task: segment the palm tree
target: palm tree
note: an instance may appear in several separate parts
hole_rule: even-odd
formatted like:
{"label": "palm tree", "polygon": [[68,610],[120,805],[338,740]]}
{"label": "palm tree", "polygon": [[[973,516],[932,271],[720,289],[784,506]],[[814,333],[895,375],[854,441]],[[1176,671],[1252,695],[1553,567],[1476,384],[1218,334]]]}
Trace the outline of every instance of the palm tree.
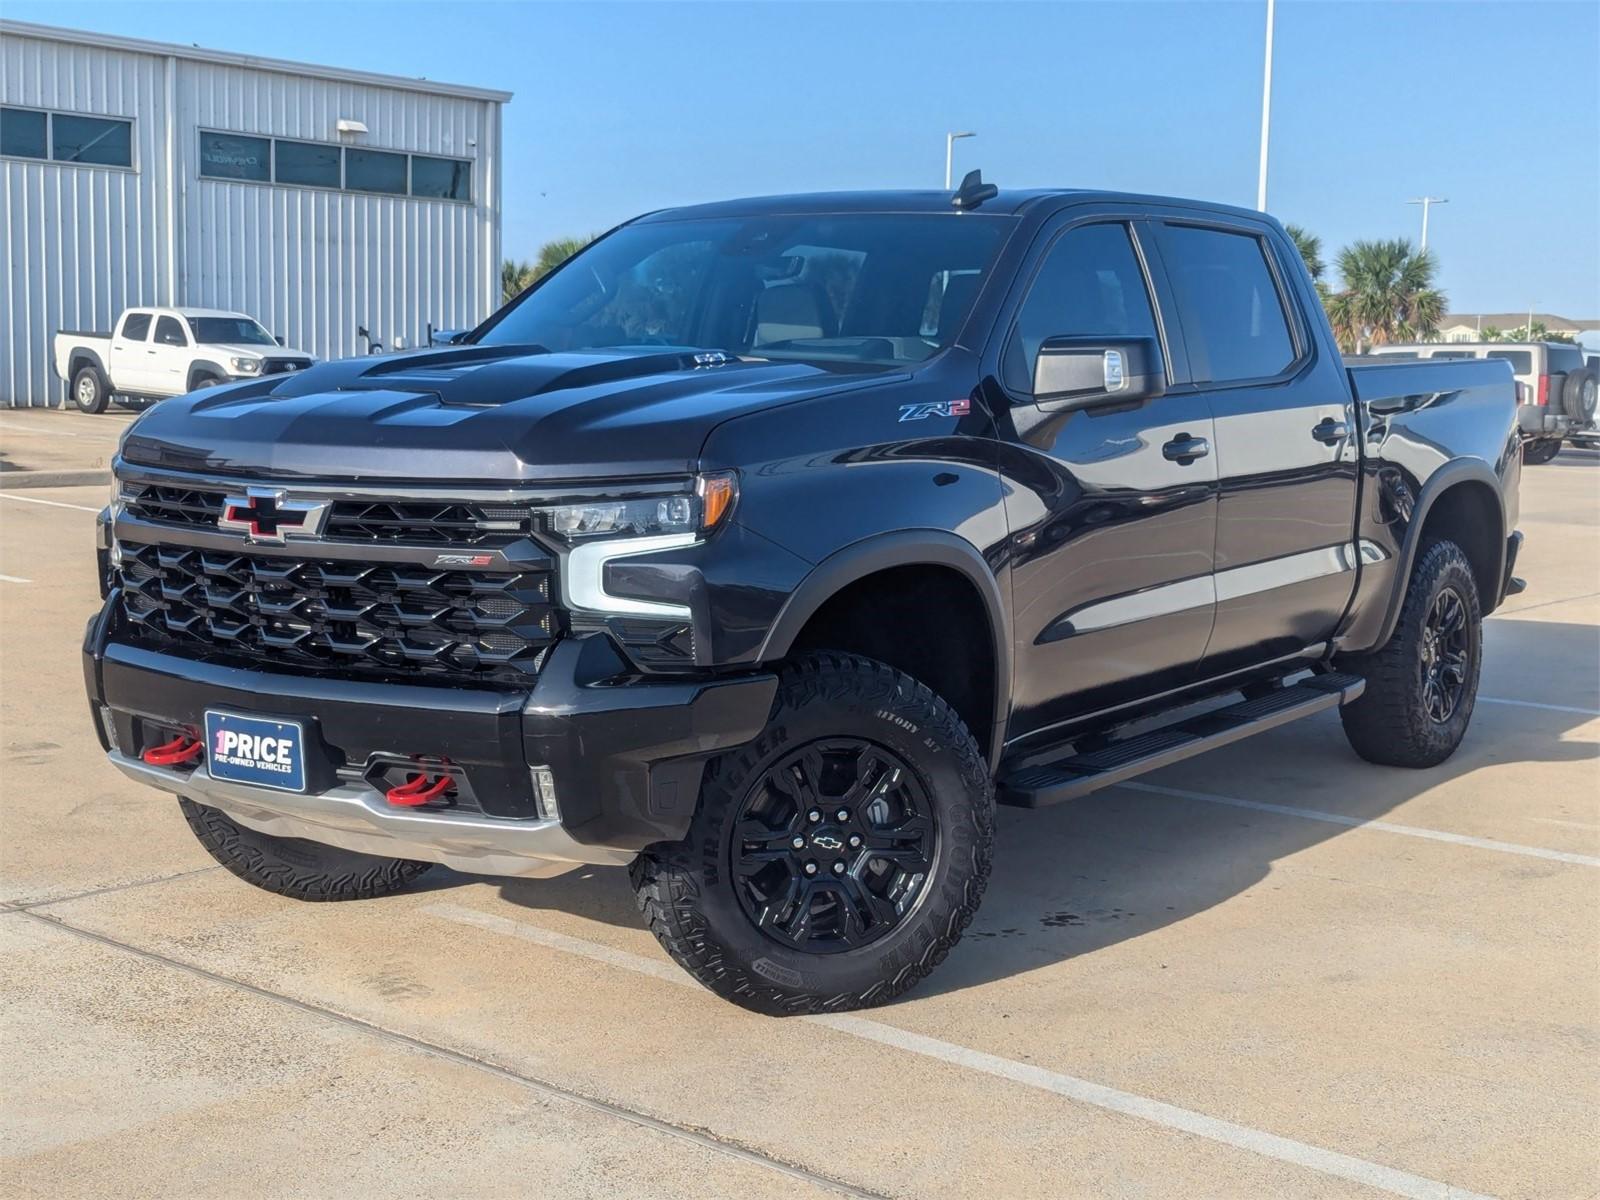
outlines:
{"label": "palm tree", "polygon": [[1417,252],[1405,238],[1356,242],[1339,253],[1338,265],[1344,289],[1328,299],[1328,311],[1342,349],[1352,352],[1397,341],[1423,340],[1435,334],[1445,309],[1445,296],[1434,284],[1436,261],[1427,251]]}
{"label": "palm tree", "polygon": [[529,263],[508,258],[503,261],[501,270],[502,290],[502,302],[508,301],[518,295],[535,281],[537,277],[533,266]]}
{"label": "palm tree", "polygon": [[537,259],[533,266],[533,280],[536,281],[555,269],[595,239],[595,235],[561,238],[546,242],[541,248]]}
{"label": "palm tree", "polygon": [[1478,331],[1478,340],[1488,342],[1500,341],[1505,339],[1505,334],[1497,327],[1491,325],[1483,327]]}
{"label": "palm tree", "polygon": [[1313,281],[1321,281],[1326,266],[1321,258],[1321,242],[1319,237],[1294,224],[1287,224],[1285,230],[1299,252]]}

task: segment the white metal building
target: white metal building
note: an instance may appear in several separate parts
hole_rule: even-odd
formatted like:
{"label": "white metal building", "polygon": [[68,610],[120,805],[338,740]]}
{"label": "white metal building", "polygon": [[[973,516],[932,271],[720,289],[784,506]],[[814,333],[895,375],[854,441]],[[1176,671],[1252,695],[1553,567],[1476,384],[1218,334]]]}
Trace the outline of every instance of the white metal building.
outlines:
{"label": "white metal building", "polygon": [[66,386],[50,372],[50,338],[55,329],[108,330],[123,307],[138,305],[189,305],[243,311],[295,346],[325,359],[367,352],[359,327],[387,348],[424,344],[427,328],[467,328],[485,317],[499,301],[501,108],[510,93],[363,73],[0,20],[0,405],[60,404]]}

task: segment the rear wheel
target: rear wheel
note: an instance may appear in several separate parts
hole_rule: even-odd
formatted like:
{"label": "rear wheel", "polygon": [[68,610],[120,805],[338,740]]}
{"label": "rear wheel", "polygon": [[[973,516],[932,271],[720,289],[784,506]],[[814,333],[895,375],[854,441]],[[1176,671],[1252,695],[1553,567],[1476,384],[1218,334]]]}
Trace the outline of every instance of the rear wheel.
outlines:
{"label": "rear wheel", "polygon": [[72,396],[74,404],[80,411],[91,414],[98,414],[104,412],[110,400],[110,394],[108,385],[98,368],[91,365],[84,365],[75,373],[72,383]]}
{"label": "rear wheel", "polygon": [[1561,449],[1562,441],[1556,437],[1526,442],[1521,453],[1525,465],[1544,465],[1553,460]]}
{"label": "rear wheel", "polygon": [[1342,659],[1340,668],[1362,674],[1368,682],[1363,696],[1339,710],[1348,740],[1360,756],[1377,764],[1418,768],[1437,765],[1452,755],[1464,736],[1474,708],[1481,666],[1482,633],[1480,600],[1472,567],[1456,543],[1442,540],[1423,547],[1412,572],[1400,617],[1389,642],[1373,654]]}
{"label": "rear wheel", "polygon": [[374,898],[400,890],[430,868],[429,863],[362,854],[300,839],[274,837],[238,824],[217,809],[180,798],[181,809],[193,833],[212,857],[234,875],[264,890],[306,901],[332,901]]}
{"label": "rear wheel", "polygon": [[988,767],[972,735],[947,703],[916,681],[879,662],[823,651],[802,657],[783,673],[768,725],[758,740],[710,763],[693,823],[684,841],[652,847],[635,861],[631,873],[644,919],[668,953],[708,989],[746,1008],[773,1015],[850,1009],[882,1003],[904,992],[941,962],[973,917],[986,884],[992,855],[993,799]]}

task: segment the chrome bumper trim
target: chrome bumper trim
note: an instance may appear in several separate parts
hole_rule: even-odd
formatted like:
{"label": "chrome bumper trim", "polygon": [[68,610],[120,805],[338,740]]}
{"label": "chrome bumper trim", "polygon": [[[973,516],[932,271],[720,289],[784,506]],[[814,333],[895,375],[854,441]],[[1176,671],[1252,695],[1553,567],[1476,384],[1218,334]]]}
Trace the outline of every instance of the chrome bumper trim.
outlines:
{"label": "chrome bumper trim", "polygon": [[303,839],[361,853],[439,863],[468,874],[549,878],[586,864],[626,866],[632,853],[578,843],[556,820],[514,820],[445,812],[419,812],[392,808],[375,789],[349,782],[320,793],[298,794],[215,779],[203,767],[184,773],[143,763],[118,752],[109,753],[111,764],[131,779],[217,809],[240,824],[272,836]]}

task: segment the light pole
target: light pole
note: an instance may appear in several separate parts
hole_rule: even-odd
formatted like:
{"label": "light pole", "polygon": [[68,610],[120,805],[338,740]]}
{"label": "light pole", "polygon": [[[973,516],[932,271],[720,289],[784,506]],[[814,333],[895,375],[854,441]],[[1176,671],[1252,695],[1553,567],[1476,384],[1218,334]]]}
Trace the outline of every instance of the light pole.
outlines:
{"label": "light pole", "polygon": [[1273,48],[1275,0],[1267,0],[1265,52],[1261,122],[1257,205],[1260,212],[1267,209],[1267,183]]}
{"label": "light pole", "polygon": [[946,158],[945,165],[944,188],[947,192],[952,186],[953,142],[958,139],[975,137],[977,133],[970,131],[961,132],[947,132],[946,139]]}
{"label": "light pole", "polygon": [[1428,221],[1430,209],[1433,204],[1449,203],[1448,198],[1429,196],[1425,196],[1408,200],[1408,204],[1421,206],[1422,210],[1421,242],[1420,247],[1421,252],[1425,253],[1427,249],[1428,237]]}

